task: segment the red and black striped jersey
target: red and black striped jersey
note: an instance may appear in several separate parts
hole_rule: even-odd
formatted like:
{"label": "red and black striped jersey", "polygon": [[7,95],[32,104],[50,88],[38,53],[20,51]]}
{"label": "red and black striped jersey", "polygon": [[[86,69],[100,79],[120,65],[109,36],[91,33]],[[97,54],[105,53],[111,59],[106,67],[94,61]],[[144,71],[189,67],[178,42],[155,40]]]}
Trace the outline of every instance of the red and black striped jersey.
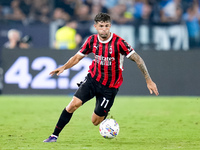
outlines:
{"label": "red and black striped jersey", "polygon": [[89,68],[89,72],[94,79],[95,79],[102,84],[111,88],[119,88],[121,85],[123,81],[122,73],[123,69],[123,64],[124,56],[128,57],[135,52],[134,50],[124,39],[113,33],[112,32],[110,38],[106,41],[101,41],[98,34],[91,35],[85,42],[82,46],[78,53],[81,55],[88,55],[89,53],[93,53],[94,55],[94,59],[91,64]]}

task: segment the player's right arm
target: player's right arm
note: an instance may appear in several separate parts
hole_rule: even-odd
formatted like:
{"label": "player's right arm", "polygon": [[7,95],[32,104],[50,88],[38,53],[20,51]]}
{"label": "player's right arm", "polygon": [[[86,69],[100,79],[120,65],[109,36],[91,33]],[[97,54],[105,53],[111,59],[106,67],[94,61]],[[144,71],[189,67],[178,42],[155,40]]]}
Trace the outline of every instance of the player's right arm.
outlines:
{"label": "player's right arm", "polygon": [[70,68],[77,64],[78,62],[90,53],[92,49],[91,49],[90,45],[92,36],[90,36],[81,47],[79,51],[72,57],[62,66],[56,69],[51,72],[50,71],[50,75],[53,76],[55,73],[58,76],[59,75],[65,70]]}
{"label": "player's right arm", "polygon": [[77,64],[80,60],[84,58],[84,55],[79,55],[81,54],[77,53],[72,57],[62,66],[56,69],[51,72],[50,73],[49,75],[53,76],[55,74],[58,76],[59,75],[65,70],[70,68]]}

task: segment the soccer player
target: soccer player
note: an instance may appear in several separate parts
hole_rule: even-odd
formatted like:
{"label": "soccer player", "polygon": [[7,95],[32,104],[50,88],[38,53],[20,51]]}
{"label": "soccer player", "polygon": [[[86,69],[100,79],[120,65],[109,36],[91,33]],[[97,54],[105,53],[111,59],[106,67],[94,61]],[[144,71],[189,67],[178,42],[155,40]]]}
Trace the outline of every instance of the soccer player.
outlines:
{"label": "soccer player", "polygon": [[70,68],[77,64],[78,62],[90,53],[94,53],[94,59],[91,64],[89,68],[89,72],[86,77],[84,81],[80,84],[78,89],[75,93],[71,101],[65,109],[62,112],[52,135],[47,139],[43,142],[56,142],[60,132],[61,132],[64,127],[70,120],[74,111],[76,110],[86,102],[96,96],[96,106],[94,111],[92,115],[92,123],[96,126],[103,121],[106,117],[112,106],[119,87],[121,86],[123,79],[122,77],[123,65],[122,66],[124,56],[135,62],[143,74],[147,84],[147,88],[148,88],[151,94],[159,95],[159,93],[156,84],[152,80],[149,74],[146,66],[143,60],[127,42],[116,34],[110,32],[111,24],[111,19],[109,15],[105,13],[100,13],[95,16],[94,21],[94,26],[97,30],[98,34],[91,35],[85,42],[77,53],[72,57],[62,66],[49,73],[52,77],[54,74],[59,75],[65,70]]}

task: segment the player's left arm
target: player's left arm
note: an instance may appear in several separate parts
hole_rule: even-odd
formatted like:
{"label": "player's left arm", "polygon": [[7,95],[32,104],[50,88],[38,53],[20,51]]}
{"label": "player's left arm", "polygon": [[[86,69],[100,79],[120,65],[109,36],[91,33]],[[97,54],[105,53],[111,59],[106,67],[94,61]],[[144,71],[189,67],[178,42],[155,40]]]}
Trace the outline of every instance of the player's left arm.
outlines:
{"label": "player's left arm", "polygon": [[159,93],[156,85],[152,80],[150,76],[144,61],[135,51],[129,58],[131,60],[135,62],[136,62],[136,63],[138,67],[141,71],[144,76],[145,79],[147,84],[147,88],[149,89],[150,93],[151,94],[155,93],[156,96],[160,94]]}

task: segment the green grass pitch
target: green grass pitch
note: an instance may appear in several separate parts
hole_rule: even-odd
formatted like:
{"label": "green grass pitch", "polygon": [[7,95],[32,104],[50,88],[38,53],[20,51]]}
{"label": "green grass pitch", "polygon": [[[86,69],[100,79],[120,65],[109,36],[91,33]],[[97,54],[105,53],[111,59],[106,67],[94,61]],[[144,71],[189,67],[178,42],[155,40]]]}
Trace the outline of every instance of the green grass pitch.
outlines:
{"label": "green grass pitch", "polygon": [[95,103],[95,99],[92,100],[80,107],[74,114],[69,124],[63,129],[57,142],[55,143],[43,143],[43,140],[47,138],[52,133],[60,114],[66,105],[70,102],[71,98],[70,96],[0,96],[0,150],[13,149],[20,149],[27,150],[31,149],[38,150],[47,150],[51,149],[60,150],[64,149],[71,150],[180,150],[200,150],[200,97],[190,97],[138,96],[117,96],[114,105],[111,110],[111,114],[120,126],[120,131],[118,136],[114,139],[105,139],[100,136],[98,126],[94,126],[91,122],[91,117]]}

